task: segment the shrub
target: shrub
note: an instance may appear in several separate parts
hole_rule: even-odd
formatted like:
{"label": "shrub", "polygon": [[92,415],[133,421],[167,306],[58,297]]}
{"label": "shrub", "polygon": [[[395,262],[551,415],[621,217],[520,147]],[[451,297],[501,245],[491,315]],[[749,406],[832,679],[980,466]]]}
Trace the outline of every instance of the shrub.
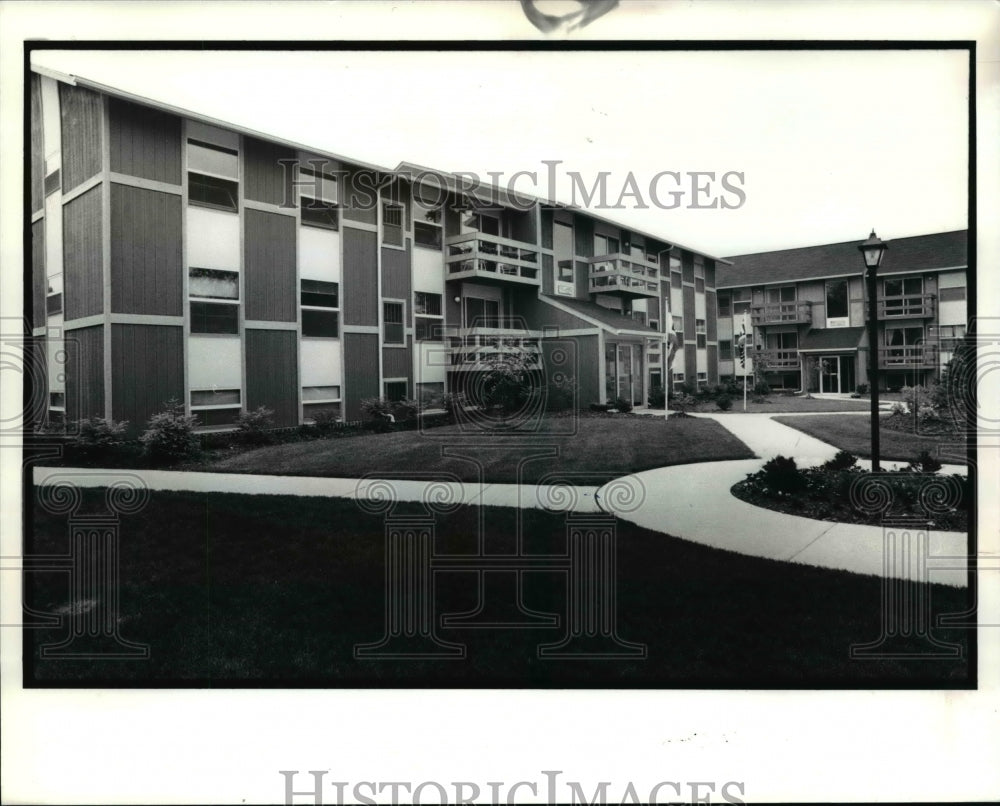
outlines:
{"label": "shrub", "polygon": [[732,399],[728,395],[722,394],[717,398],[716,403],[719,410],[724,411],[729,411],[732,407]]}
{"label": "shrub", "polygon": [[100,454],[109,452],[125,444],[125,435],[129,422],[96,417],[79,420],[77,424],[77,435],[72,444],[81,451],[91,454]]}
{"label": "shrub", "polygon": [[731,396],[736,396],[742,394],[742,386],[733,376],[729,376],[723,381],[723,386],[725,393]]}
{"label": "shrub", "polygon": [[360,406],[362,413],[369,419],[382,419],[387,420],[391,414],[392,407],[390,402],[383,398],[366,398],[361,401]]}
{"label": "shrub", "polygon": [[616,399],[614,406],[620,413],[628,413],[632,411],[633,406],[631,402],[627,399],[620,397]]}
{"label": "shrub", "polygon": [[338,412],[332,409],[322,409],[312,414],[311,418],[315,427],[319,432],[324,433],[333,429],[338,424],[339,418]]}
{"label": "shrub", "polygon": [[927,450],[923,450],[915,459],[909,463],[908,469],[915,472],[934,473],[938,471],[942,468],[942,464],[937,458],[933,456]]}
{"label": "shrub", "polygon": [[907,412],[906,407],[902,403],[897,401],[893,403],[890,409],[890,414],[892,415],[905,416]]}
{"label": "shrub", "polygon": [[555,412],[564,411],[573,407],[576,399],[577,386],[575,380],[570,377],[563,376],[550,382],[548,386],[546,404],[547,410]]}
{"label": "shrub", "polygon": [[697,395],[698,389],[695,383],[691,381],[685,381],[680,384],[678,391],[689,396]]}
{"label": "shrub", "polygon": [[822,466],[823,469],[833,471],[843,471],[851,469],[855,467],[859,458],[846,450],[839,450],[832,459],[826,461]]}
{"label": "shrub", "polygon": [[602,413],[603,412],[607,412],[610,407],[609,404],[595,403],[591,403],[589,407],[590,411]]}
{"label": "shrub", "polygon": [[274,411],[263,405],[254,410],[241,412],[237,419],[237,433],[240,440],[247,444],[256,445],[266,444],[272,440],[269,430],[274,428],[274,422],[273,417]]}
{"label": "shrub", "polygon": [[768,383],[763,380],[758,380],[753,387],[753,391],[755,395],[762,396],[770,394],[771,389]]}
{"label": "shrub", "polygon": [[164,462],[173,462],[196,458],[200,453],[200,442],[193,429],[197,423],[197,416],[185,415],[183,405],[174,398],[164,403],[165,409],[153,415],[150,419],[146,430],[140,438],[145,454],[151,459]]}
{"label": "shrub", "polygon": [[763,395],[755,393],[751,398],[751,402],[758,404],[768,403],[768,401]]}
{"label": "shrub", "polygon": [[650,392],[647,401],[650,408],[663,408],[666,403],[666,391],[661,387],[654,387]]}
{"label": "shrub", "polygon": [[413,399],[404,398],[390,403],[390,411],[397,422],[415,420],[420,410],[420,406],[419,402]]}
{"label": "shrub", "polygon": [[455,418],[459,412],[465,409],[468,405],[467,396],[463,393],[448,393],[443,396],[442,401],[442,406],[451,418]]}
{"label": "shrub", "polygon": [[861,382],[863,383],[858,383],[856,387],[856,391],[859,395],[863,395],[868,393],[869,389],[868,383]]}
{"label": "shrub", "polygon": [[801,492],[807,485],[807,480],[803,473],[797,468],[794,458],[779,455],[766,462],[762,469],[762,479],[768,487],[782,493],[793,494]]}
{"label": "shrub", "polygon": [[696,404],[696,400],[690,395],[685,393],[681,393],[674,396],[670,403],[670,408],[676,411],[677,416],[688,416],[688,411],[694,408]]}

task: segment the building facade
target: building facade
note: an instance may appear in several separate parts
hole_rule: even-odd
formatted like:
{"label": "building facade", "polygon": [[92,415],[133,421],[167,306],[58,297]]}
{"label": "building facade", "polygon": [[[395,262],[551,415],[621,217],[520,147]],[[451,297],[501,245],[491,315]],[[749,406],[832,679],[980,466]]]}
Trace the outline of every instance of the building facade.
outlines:
{"label": "building facade", "polygon": [[[892,240],[878,271],[876,307],[878,343],[870,346],[866,327],[869,303],[862,274],[863,264],[856,241],[730,257],[718,272],[719,374],[740,376],[756,369],[772,387],[820,393],[849,393],[868,380],[868,362],[877,357],[881,390],[925,383],[938,377],[943,366],[951,359],[956,343],[965,336],[967,318],[967,231],[961,230]],[[745,328],[748,360],[742,368],[734,349]]]}
{"label": "building facade", "polygon": [[[416,398],[433,408],[445,393],[471,389],[496,352],[526,353],[545,380],[567,372],[577,388],[577,405],[625,399],[644,404],[651,389],[669,382],[716,383],[719,368],[715,283],[721,260],[649,233],[630,230],[580,209],[506,194],[494,188],[462,189],[454,177],[405,164],[388,170],[261,135],[78,79],[44,72],[30,75],[32,334],[44,360],[48,419],[99,417],[128,420],[134,433],[170,399],[181,401],[205,428],[231,428],[240,412],[266,405],[282,427],[307,422],[320,413],[356,420],[365,398]],[[678,348],[671,367],[663,366],[668,338]]]}

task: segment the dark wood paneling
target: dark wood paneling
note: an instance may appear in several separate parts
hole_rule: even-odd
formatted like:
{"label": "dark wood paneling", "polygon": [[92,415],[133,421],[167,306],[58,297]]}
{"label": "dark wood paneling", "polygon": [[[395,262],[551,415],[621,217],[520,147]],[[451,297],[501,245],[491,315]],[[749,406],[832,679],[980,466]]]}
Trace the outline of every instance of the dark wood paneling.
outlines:
{"label": "dark wood paneling", "polygon": [[298,296],[296,285],[296,219],[291,216],[248,209],[244,212],[244,248],[246,303],[245,318],[252,320],[294,322],[297,316]]}
{"label": "dark wood paneling", "polygon": [[294,166],[283,166],[280,160],[294,160],[296,156],[295,152],[271,143],[248,137],[243,139],[245,195],[247,199],[283,206],[294,206],[292,191],[292,179],[294,175]]}
{"label": "dark wood paneling", "polygon": [[716,341],[718,337],[717,334],[717,296],[715,291],[710,291],[706,290],[705,295],[707,338],[708,341]]}
{"label": "dark wood paneling", "polygon": [[683,282],[692,283],[694,282],[694,272],[693,255],[689,252],[684,251],[681,256],[682,262],[682,278]]}
{"label": "dark wood paneling", "polygon": [[408,344],[406,348],[394,347],[383,347],[383,376],[387,378],[411,378],[413,365],[412,352],[412,339],[408,339]]}
{"label": "dark wood paneling", "polygon": [[697,350],[695,342],[689,342],[684,344],[684,352],[685,380],[693,384],[697,383]]}
{"label": "dark wood paneling", "polygon": [[111,308],[113,312],[155,315],[183,315],[182,219],[181,196],[113,183],[111,187]]}
{"label": "dark wood paneling", "polygon": [[41,91],[41,80],[38,74],[32,73],[30,83],[30,132],[31,142],[30,146],[31,194],[31,211],[34,212],[43,208],[44,150],[42,120]]}
{"label": "dark wood paneling", "polygon": [[[541,343],[546,382],[551,383],[560,373],[576,382],[578,404],[585,407],[591,403],[600,401],[600,375],[601,357],[599,351],[599,340],[597,335],[567,338],[543,339]],[[562,359],[555,362],[555,358]]]}
{"label": "dark wood paneling", "polygon": [[71,320],[103,312],[103,268],[102,187],[98,185],[70,202],[63,207],[63,248],[64,304],[65,320]]}
{"label": "dark wood paneling", "polygon": [[707,286],[714,288],[716,285],[716,264],[714,260],[708,259],[704,259],[705,273],[705,281]]}
{"label": "dark wood paneling", "polygon": [[266,406],[274,411],[273,418],[276,426],[293,426],[299,423],[298,399],[297,338],[295,331],[279,330],[247,329],[245,333],[246,379],[246,410],[253,410],[260,406]]}
{"label": "dark wood paneling", "polygon": [[25,410],[25,429],[29,430],[46,421],[49,402],[46,336],[25,338],[25,350],[32,363],[30,370],[25,375],[25,382],[29,385],[30,403]]}
{"label": "dark wood paneling", "polygon": [[101,169],[103,153],[101,133],[102,129],[103,103],[100,95],[89,90],[60,83],[59,88],[61,113],[62,177],[63,192],[67,192],[82,182],[98,173]]}
{"label": "dark wood paneling", "polygon": [[707,345],[707,356],[708,366],[707,371],[709,384],[717,384],[719,381],[718,354],[718,347],[715,345]]}
{"label": "dark wood paneling", "polygon": [[105,417],[104,380],[104,326],[97,326],[70,330],[65,333],[66,359],[65,369],[66,381],[66,418],[70,421],[91,417]]}
{"label": "dark wood paneling", "polygon": [[378,211],[377,207],[379,197],[377,187],[378,178],[374,172],[367,170],[350,170],[345,177],[344,185],[342,189],[342,215],[346,219],[373,225],[377,224],[378,218]]}
{"label": "dark wood paneling", "polygon": [[166,402],[172,399],[183,403],[184,392],[183,371],[183,328],[179,326],[124,324],[113,324],[112,329],[111,359],[112,363],[112,412],[115,419],[129,421],[131,434],[142,433],[151,415],[164,410]]}
{"label": "dark wood paneling", "polygon": [[541,244],[543,248],[553,249],[553,211],[550,209],[541,209]]}
{"label": "dark wood paneling", "polygon": [[694,287],[685,285],[682,292],[683,300],[683,314],[684,334],[686,340],[694,340],[696,334],[695,327],[695,291]]}
{"label": "dark wood paneling", "polygon": [[594,253],[594,233],[592,220],[585,216],[579,215],[574,215],[575,251],[576,256],[583,257],[592,257]]}
{"label": "dark wood paneling", "polygon": [[379,379],[379,349],[378,336],[374,334],[365,334],[345,333],[343,337],[344,355],[344,383],[345,417],[349,420],[361,419],[360,401],[366,398],[382,396]]}
{"label": "dark wood paneling", "polygon": [[32,243],[31,263],[32,267],[32,327],[43,327],[46,323],[46,297],[47,289],[45,265],[44,220],[40,220],[31,225]]}
{"label": "dark wood paneling", "polygon": [[377,241],[375,233],[345,227],[342,234],[343,250],[343,261],[342,274],[343,278],[342,299],[343,318],[346,325],[367,325],[372,326],[378,324],[378,290]]}
{"label": "dark wood paneling", "polygon": [[404,321],[409,321],[411,290],[411,252],[408,238],[406,251],[386,248],[382,248],[382,298],[407,300]]}
{"label": "dark wood paneling", "polygon": [[147,107],[110,97],[109,102],[109,133],[110,167],[112,171],[172,184],[181,184],[181,118]]}

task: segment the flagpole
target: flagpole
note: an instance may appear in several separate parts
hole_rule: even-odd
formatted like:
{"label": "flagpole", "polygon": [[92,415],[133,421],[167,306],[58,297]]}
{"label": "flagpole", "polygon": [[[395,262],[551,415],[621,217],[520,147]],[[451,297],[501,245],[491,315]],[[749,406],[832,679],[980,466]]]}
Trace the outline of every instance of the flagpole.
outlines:
{"label": "flagpole", "polygon": [[744,312],[741,327],[741,343],[742,361],[744,373],[743,396],[743,408],[744,414],[747,410],[747,376],[746,363],[747,357],[746,334],[746,312]]}

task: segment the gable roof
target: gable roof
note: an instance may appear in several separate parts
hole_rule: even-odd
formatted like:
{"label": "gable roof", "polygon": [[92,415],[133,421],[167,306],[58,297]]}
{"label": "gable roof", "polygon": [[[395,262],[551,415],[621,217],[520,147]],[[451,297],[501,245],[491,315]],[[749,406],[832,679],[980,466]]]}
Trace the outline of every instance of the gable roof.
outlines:
{"label": "gable roof", "polygon": [[[718,264],[716,281],[717,287],[738,287],[837,276],[860,275],[863,268],[862,258],[857,248],[862,239],[852,241],[729,257],[733,265]],[[964,268],[968,266],[967,245],[967,229],[948,232],[908,237],[889,241],[889,248],[879,269],[879,275],[949,268]]]}
{"label": "gable roof", "polygon": [[603,327],[610,329],[616,333],[626,331],[644,335],[655,336],[659,332],[636,320],[592,302],[584,301],[567,297],[556,297],[540,293],[539,298],[548,303],[585,317]]}

